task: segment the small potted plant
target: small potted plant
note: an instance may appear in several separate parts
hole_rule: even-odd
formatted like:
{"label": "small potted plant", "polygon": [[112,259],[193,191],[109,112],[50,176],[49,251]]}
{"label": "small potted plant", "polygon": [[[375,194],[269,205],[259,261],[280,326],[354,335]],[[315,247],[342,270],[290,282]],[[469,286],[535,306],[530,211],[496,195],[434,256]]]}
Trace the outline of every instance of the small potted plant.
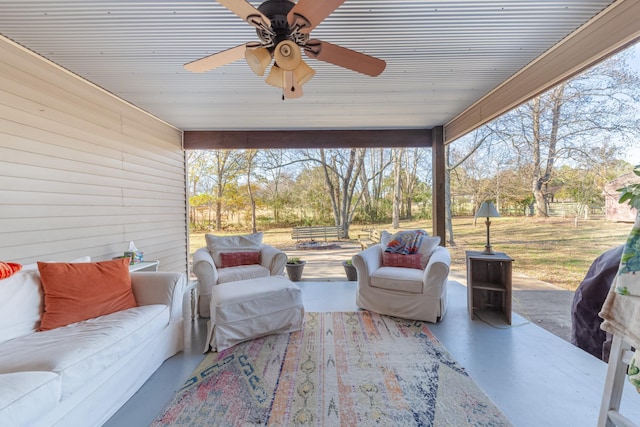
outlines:
{"label": "small potted plant", "polygon": [[303,271],[306,261],[301,259],[297,257],[292,257],[287,259],[286,268],[288,276],[291,281],[296,282],[300,281],[302,276]]}
{"label": "small potted plant", "polygon": [[344,268],[347,278],[348,281],[357,281],[357,271],[355,267],[353,266],[352,261],[350,258],[349,260],[343,261],[342,264]]}

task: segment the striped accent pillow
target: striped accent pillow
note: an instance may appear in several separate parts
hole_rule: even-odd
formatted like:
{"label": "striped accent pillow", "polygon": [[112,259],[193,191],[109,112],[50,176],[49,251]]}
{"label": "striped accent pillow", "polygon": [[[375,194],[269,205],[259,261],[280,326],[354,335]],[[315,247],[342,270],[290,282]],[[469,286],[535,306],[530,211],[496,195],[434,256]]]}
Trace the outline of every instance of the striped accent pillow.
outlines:
{"label": "striped accent pillow", "polygon": [[421,259],[421,254],[402,254],[386,252],[383,252],[383,266],[390,267],[401,267],[408,268],[423,269]]}
{"label": "striped accent pillow", "polygon": [[11,276],[22,269],[22,267],[20,264],[8,262],[0,262],[0,279],[4,279],[9,277]]}
{"label": "striped accent pillow", "polygon": [[258,264],[260,263],[258,251],[250,251],[248,252],[232,252],[220,253],[221,261],[221,268],[234,267],[234,266],[247,265]]}

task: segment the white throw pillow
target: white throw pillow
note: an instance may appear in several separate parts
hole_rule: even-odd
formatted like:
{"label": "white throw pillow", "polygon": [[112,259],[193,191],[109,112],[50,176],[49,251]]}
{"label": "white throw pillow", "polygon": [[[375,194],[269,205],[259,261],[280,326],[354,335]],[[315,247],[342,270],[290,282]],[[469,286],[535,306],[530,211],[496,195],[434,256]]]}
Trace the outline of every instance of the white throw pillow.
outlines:
{"label": "white throw pillow", "polygon": [[217,268],[221,268],[221,253],[238,252],[259,251],[262,243],[263,233],[260,232],[246,235],[226,236],[218,236],[211,234],[206,234],[205,238],[208,250],[209,250]]}
{"label": "white throw pillow", "polygon": [[430,237],[425,236],[422,240],[418,251],[421,255],[421,260],[422,268],[425,268],[433,252],[439,245],[441,240],[440,236],[436,236]]}
{"label": "white throw pillow", "polygon": [[40,278],[38,270],[27,270],[20,271],[8,278],[0,281],[0,343],[8,340],[35,332],[39,325],[43,307],[43,298],[40,283]]}
{"label": "white throw pillow", "polygon": [[[87,263],[91,262],[91,257],[89,256],[84,256],[72,260],[67,262],[74,263]],[[22,266],[22,271],[31,270],[38,270],[38,266],[36,262],[31,264],[27,264]],[[59,261],[52,261],[46,260],[48,261],[41,261],[44,262],[61,262]]]}
{"label": "white throw pillow", "polygon": [[392,234],[384,230],[380,232],[380,242],[384,251],[386,248],[388,244],[391,240],[393,235]]}

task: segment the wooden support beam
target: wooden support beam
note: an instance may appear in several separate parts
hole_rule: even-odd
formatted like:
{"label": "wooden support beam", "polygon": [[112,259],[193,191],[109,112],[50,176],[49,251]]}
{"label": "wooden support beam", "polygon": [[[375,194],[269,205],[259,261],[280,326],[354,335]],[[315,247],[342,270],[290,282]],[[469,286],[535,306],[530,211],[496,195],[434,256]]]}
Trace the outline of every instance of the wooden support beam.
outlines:
{"label": "wooden support beam", "polygon": [[183,138],[183,149],[292,149],[369,147],[373,148],[388,147],[431,147],[431,132],[427,129],[381,129],[379,130],[282,130],[274,131],[270,130],[252,131],[185,131]]}
{"label": "wooden support beam", "polygon": [[446,246],[446,228],[445,187],[445,171],[446,165],[445,158],[444,129],[441,125],[431,130],[432,150],[432,215],[433,227],[432,231],[433,235],[441,236],[440,246]]}

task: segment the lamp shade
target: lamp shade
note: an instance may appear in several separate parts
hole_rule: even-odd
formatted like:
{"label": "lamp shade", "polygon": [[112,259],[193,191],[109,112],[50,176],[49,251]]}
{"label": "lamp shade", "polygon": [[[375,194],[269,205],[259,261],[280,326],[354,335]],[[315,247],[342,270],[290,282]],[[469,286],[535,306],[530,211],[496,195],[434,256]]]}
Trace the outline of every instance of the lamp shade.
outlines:
{"label": "lamp shade", "polygon": [[500,217],[500,215],[495,206],[492,202],[488,201],[484,201],[476,213],[475,217]]}
{"label": "lamp shade", "polygon": [[275,64],[271,68],[271,70],[266,80],[265,79],[266,83],[279,88],[284,88],[285,83],[284,82],[284,73],[282,69]]}
{"label": "lamp shade", "polygon": [[303,61],[301,60],[299,65],[294,71],[296,79],[300,85],[302,85],[309,81],[315,74],[315,71],[310,67]]}
{"label": "lamp shade", "polygon": [[284,40],[277,44],[274,53],[274,58],[279,67],[287,71],[292,71],[298,67],[301,61],[301,54],[300,49],[296,43],[290,40]]}
{"label": "lamp shade", "polygon": [[259,76],[263,76],[267,67],[271,61],[271,54],[267,49],[263,47],[253,48],[247,47],[245,51],[245,58],[248,64],[255,73]]}

